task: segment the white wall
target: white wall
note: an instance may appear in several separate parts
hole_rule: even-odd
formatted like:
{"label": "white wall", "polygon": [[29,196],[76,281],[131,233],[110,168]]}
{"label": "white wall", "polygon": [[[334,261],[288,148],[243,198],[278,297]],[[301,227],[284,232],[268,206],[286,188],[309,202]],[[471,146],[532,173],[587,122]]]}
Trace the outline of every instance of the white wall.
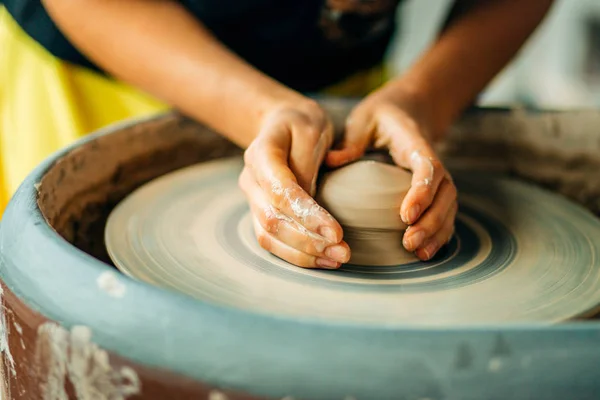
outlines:
{"label": "white wall", "polygon": [[[491,105],[524,104],[532,106],[551,108],[568,108],[594,106],[600,106],[600,70],[596,71],[596,79],[590,79],[583,73],[585,58],[593,45],[600,53],[600,37],[596,43],[590,43],[585,27],[585,20],[592,17],[600,22],[600,0],[557,0],[547,18],[530,39],[516,58],[491,84],[481,98],[480,104]],[[445,17],[453,0],[407,0],[399,12],[401,31],[390,53],[390,62],[393,69],[399,73],[406,69],[431,42],[437,33],[441,22]]]}

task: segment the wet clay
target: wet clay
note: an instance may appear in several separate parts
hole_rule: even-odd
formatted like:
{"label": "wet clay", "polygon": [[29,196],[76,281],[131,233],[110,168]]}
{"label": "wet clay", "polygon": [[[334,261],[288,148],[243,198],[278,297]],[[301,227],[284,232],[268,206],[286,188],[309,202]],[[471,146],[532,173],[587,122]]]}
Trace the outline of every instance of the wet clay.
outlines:
{"label": "wet clay", "polygon": [[342,226],[345,240],[351,248],[351,264],[376,266],[405,264],[417,260],[413,254],[405,250],[402,244],[402,238],[407,227],[401,220],[400,209],[405,196],[411,185],[412,173],[382,160],[372,159],[363,159],[332,171],[324,175],[318,186],[317,199],[318,203],[331,213]]}

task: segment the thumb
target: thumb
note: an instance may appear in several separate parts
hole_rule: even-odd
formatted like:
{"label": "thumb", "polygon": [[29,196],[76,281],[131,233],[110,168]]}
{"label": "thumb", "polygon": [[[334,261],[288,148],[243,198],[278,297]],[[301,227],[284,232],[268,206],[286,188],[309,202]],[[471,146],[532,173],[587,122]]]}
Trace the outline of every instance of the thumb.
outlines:
{"label": "thumb", "polygon": [[347,120],[344,135],[340,147],[329,151],[326,157],[325,161],[328,166],[333,168],[338,167],[356,160],[363,155],[370,141],[372,135],[373,129],[367,118],[360,116],[352,117]]}

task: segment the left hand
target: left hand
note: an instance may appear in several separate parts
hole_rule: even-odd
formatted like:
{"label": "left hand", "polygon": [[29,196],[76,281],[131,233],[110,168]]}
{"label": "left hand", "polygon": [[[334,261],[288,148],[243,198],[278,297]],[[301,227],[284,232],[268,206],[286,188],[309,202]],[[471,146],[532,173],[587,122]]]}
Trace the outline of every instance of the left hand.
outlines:
{"label": "left hand", "polygon": [[326,158],[326,164],[331,167],[338,167],[360,158],[368,147],[387,148],[394,161],[398,166],[411,170],[413,174],[411,186],[401,206],[400,217],[409,227],[404,235],[403,244],[407,250],[415,253],[420,260],[430,260],[442,246],[449,242],[454,232],[454,224],[457,211],[457,190],[450,175],[436,155],[431,145],[434,138],[431,120],[424,107],[417,97],[397,90],[393,91],[384,88],[363,100],[351,113],[346,124],[346,130],[340,148],[330,151]]}

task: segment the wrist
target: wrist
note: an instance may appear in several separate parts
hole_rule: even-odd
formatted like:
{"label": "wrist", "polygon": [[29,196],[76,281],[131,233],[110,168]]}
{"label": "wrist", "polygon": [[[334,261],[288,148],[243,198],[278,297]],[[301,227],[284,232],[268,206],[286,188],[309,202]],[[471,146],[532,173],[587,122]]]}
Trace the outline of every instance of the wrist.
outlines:
{"label": "wrist", "polygon": [[291,90],[290,90],[280,96],[272,97],[265,110],[263,118],[275,113],[290,110],[310,115],[323,113],[323,109],[317,101],[302,94]]}
{"label": "wrist", "polygon": [[402,109],[414,122],[428,138],[435,141],[442,139],[447,128],[447,126],[437,108],[435,104],[435,98],[425,85],[421,85],[417,82],[407,77],[402,77],[389,82],[370,96],[370,100],[378,104],[388,104]]}
{"label": "wrist", "polygon": [[434,141],[443,140],[451,124],[458,114],[458,111],[455,103],[451,101],[451,97],[442,95],[433,88],[426,82],[408,75],[390,83],[390,91],[396,92],[398,97],[412,98],[413,107],[417,110],[416,114],[422,124],[426,125],[429,132]]}
{"label": "wrist", "polygon": [[188,103],[192,105],[191,110],[192,115],[198,120],[208,125],[241,147],[246,149],[258,135],[268,118],[277,110],[287,108],[294,104],[302,104],[304,99],[302,95],[262,74],[258,73],[241,77],[235,85],[224,81],[220,85],[222,89],[212,101],[220,103],[221,107],[215,107],[208,112],[204,109],[192,106],[196,104],[206,103],[206,95],[201,89],[193,91],[192,99]]}

